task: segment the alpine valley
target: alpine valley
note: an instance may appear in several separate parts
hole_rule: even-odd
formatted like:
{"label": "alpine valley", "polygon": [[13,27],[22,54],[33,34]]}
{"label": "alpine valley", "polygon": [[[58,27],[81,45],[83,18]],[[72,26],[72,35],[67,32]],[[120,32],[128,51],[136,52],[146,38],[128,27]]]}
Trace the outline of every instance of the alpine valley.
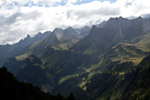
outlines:
{"label": "alpine valley", "polygon": [[28,35],[27,37],[12,45],[0,45],[0,65],[6,67],[9,72],[13,73],[16,78],[21,82],[30,83],[38,87],[43,91],[55,95],[59,93],[66,97],[72,92],[75,96],[77,100],[150,100],[150,18],[144,18],[140,17],[131,20],[121,17],[111,18],[109,20],[98,25],[94,25],[91,27],[86,26],[82,28],[75,28],[69,27],[65,29],[57,28],[52,31],[53,32],[48,31],[43,33],[39,33],[32,38]]}

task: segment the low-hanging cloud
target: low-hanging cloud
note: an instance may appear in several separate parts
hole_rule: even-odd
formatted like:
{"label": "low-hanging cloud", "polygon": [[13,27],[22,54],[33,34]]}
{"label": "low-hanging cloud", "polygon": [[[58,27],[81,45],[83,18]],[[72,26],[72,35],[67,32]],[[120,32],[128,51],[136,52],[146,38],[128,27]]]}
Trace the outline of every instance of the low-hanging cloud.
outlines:
{"label": "low-hanging cloud", "polygon": [[[91,25],[99,23],[105,20],[107,20],[111,17],[116,17],[120,16],[127,17],[136,17],[141,16],[148,17],[150,14],[150,1],[148,0],[117,0],[116,2],[112,3],[107,0],[107,1],[102,2],[99,0],[91,0],[91,2],[78,4],[78,2],[82,2],[84,0],[0,0],[0,44],[4,44],[9,43],[11,44],[16,42],[23,38],[28,34],[32,35],[33,36],[40,31],[43,32],[49,30],[53,31],[52,30],[57,27],[65,28],[69,26],[76,27],[81,27],[87,25]],[[63,5],[60,3],[64,3]]]}

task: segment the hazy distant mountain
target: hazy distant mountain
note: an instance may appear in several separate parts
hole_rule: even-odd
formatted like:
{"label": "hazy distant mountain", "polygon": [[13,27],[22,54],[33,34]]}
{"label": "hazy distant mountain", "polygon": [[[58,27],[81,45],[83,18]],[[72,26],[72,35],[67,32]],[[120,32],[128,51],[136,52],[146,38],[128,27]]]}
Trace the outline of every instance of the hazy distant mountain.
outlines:
{"label": "hazy distant mountain", "polygon": [[36,54],[34,55],[39,55],[48,47],[46,46],[50,46],[55,49],[61,49],[65,50],[68,49],[74,45],[72,44],[74,44],[81,39],[80,35],[71,27],[69,27],[65,29],[64,30],[60,28],[58,28],[54,29],[54,30],[50,35],[43,39],[34,43],[31,45],[30,46],[28,51],[27,49],[27,53]]}
{"label": "hazy distant mountain", "polygon": [[75,30],[79,35],[80,33],[80,38],[82,38],[86,37],[89,33],[91,29],[91,27],[87,26],[84,27],[75,29]]}
{"label": "hazy distant mountain", "polygon": [[[99,99],[110,100],[117,100],[115,99],[123,100],[136,98],[137,99],[149,99],[149,91],[150,87],[147,85],[149,82],[149,64],[150,46],[150,18],[145,19],[140,17],[136,19],[130,20],[120,17],[118,18],[111,18],[106,22],[98,26],[94,25],[91,29],[89,27],[85,27],[81,29],[74,29],[71,27],[64,29],[57,28],[50,34],[46,37],[30,45],[26,52],[16,57],[7,59],[4,65],[20,80],[30,82],[35,85],[40,87],[42,90],[51,92],[53,94],[61,93],[66,96],[68,93],[73,92],[77,98],[80,98],[80,100],[95,100]],[[24,55],[24,59],[21,59]],[[5,48],[7,49],[7,45]]]}
{"label": "hazy distant mountain", "polygon": [[[52,45],[56,47],[54,48],[66,49],[70,48],[74,44],[82,38],[84,37],[79,35],[72,27],[69,27],[65,29],[56,28],[52,33],[49,31],[43,33],[43,34],[39,32],[38,34],[37,34],[32,38],[28,35],[23,39],[19,41],[19,42],[12,45],[2,45],[0,46],[1,50],[1,52],[3,52],[0,57],[0,65],[2,65],[5,61],[7,58],[22,55],[21,57],[24,56],[23,58],[33,53],[33,54],[40,55],[40,54],[48,45]],[[86,29],[84,29],[85,30],[80,32],[82,32],[86,31]],[[87,32],[86,34],[88,34]]]}
{"label": "hazy distant mountain", "polygon": [[60,39],[61,42],[63,42],[67,41],[71,39],[75,40],[79,40],[79,36],[75,30],[71,27],[69,27],[65,29],[61,38]]}
{"label": "hazy distant mountain", "polygon": [[59,40],[57,38],[55,33],[53,32],[46,37],[42,39],[41,40],[34,43],[30,45],[29,50],[26,51],[27,53],[32,54],[38,55],[49,45],[54,45],[59,44]]}
{"label": "hazy distant mountain", "polygon": [[56,30],[55,28],[53,32],[57,35],[56,36],[58,39],[59,40],[62,38],[64,30],[60,28],[56,28]]}
{"label": "hazy distant mountain", "polygon": [[33,43],[42,39],[48,36],[48,34],[52,33],[49,31],[48,31],[44,33],[43,34],[39,33],[32,38],[28,35],[27,36],[27,37],[19,41],[19,42],[12,45],[0,45],[0,65],[2,65],[5,61],[7,58],[20,55],[24,53],[25,53],[28,48],[29,45],[33,44]]}

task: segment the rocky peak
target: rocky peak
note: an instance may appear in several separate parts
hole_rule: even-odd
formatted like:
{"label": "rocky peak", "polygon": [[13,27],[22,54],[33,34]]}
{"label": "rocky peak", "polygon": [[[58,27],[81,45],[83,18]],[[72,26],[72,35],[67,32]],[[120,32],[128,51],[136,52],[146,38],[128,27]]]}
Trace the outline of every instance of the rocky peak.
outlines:
{"label": "rocky peak", "polygon": [[28,34],[24,40],[27,39],[31,39],[30,35]]}

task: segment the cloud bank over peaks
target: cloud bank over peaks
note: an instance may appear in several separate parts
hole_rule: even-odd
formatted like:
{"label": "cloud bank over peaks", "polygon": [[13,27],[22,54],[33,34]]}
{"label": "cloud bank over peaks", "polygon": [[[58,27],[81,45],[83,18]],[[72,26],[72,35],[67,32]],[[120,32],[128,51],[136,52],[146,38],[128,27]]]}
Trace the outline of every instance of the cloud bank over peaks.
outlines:
{"label": "cloud bank over peaks", "polygon": [[150,16],[150,1],[148,0],[115,0],[117,1],[111,0],[0,0],[0,44],[4,44],[9,43],[11,44],[16,42],[23,38],[28,34],[32,35],[33,36],[40,31],[42,32],[52,30],[57,27],[64,28],[71,26],[74,27],[78,27],[89,26],[95,24],[100,23],[105,20],[107,20],[111,17],[118,17],[120,16],[128,18],[132,18],[136,17],[141,16],[147,17]]}

